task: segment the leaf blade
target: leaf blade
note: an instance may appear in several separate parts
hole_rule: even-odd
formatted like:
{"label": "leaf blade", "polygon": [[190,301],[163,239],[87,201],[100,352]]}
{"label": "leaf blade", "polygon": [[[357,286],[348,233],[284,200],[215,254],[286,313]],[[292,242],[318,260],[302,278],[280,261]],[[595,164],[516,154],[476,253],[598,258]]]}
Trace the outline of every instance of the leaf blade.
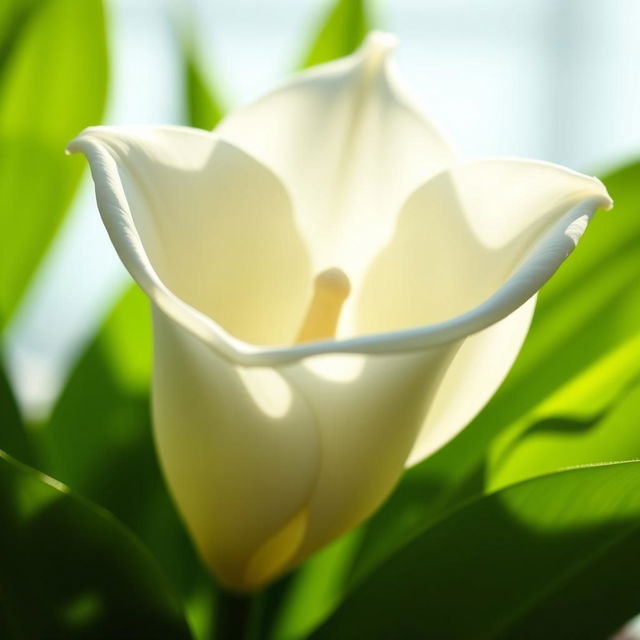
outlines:
{"label": "leaf blade", "polygon": [[59,483],[12,460],[4,453],[0,453],[0,504],[3,526],[0,532],[0,579],[6,620],[25,637],[134,637],[163,637],[190,638],[189,633],[176,598],[159,568],[137,540],[114,518],[71,493]]}
{"label": "leaf blade", "polygon": [[339,0],[334,3],[318,31],[301,65],[304,68],[330,61],[350,54],[360,45],[370,28],[369,9],[366,0]]}
{"label": "leaf blade", "polygon": [[4,244],[0,265],[2,281],[0,301],[0,327],[7,324],[68,208],[84,168],[80,159],[65,159],[64,149],[68,141],[84,127],[99,123],[103,112],[107,85],[107,54],[102,0],[41,0],[30,4],[31,11],[23,10],[20,33],[8,49],[9,54],[3,65],[0,81],[0,144],[4,152],[0,155],[1,236],[12,240]]}
{"label": "leaf blade", "polygon": [[315,640],[348,638],[354,629],[367,638],[491,638],[602,638],[614,632],[636,613],[640,590],[640,559],[629,558],[629,550],[640,541],[640,462],[631,462],[578,469],[544,476],[512,486],[472,502],[430,528],[380,566],[344,603],[333,617],[311,637]]}
{"label": "leaf blade", "polygon": [[151,426],[149,391],[151,371],[151,325],[148,300],[136,286],[126,291],[76,365],[47,423],[41,433],[40,444],[46,464],[45,471],[95,503],[109,510],[136,534],[153,553],[182,594],[190,593],[196,583],[206,577],[166,489],[155,451]]}
{"label": "leaf blade", "polygon": [[25,463],[34,464],[36,459],[34,447],[21,415],[8,378],[2,366],[2,359],[0,353],[0,448],[15,458]]}

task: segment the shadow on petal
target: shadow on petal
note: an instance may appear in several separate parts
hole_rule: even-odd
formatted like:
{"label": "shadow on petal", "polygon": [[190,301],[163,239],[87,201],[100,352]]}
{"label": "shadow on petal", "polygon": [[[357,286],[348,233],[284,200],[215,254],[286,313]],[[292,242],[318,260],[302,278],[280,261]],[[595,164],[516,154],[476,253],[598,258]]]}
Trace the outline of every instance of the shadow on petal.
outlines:
{"label": "shadow on petal", "polygon": [[[236,338],[258,345],[291,344],[300,323],[311,291],[310,263],[305,244],[299,233],[288,193],[277,177],[266,167],[243,151],[207,132],[181,127],[157,127],[135,128],[99,127],[88,129],[70,145],[70,149],[83,151],[89,158],[96,183],[101,189],[98,200],[105,223],[125,264],[129,269],[128,259],[137,252],[145,254],[151,267],[167,288],[177,297],[213,320]],[[105,152],[114,160],[115,169],[102,160]],[[125,234],[112,232],[126,225],[134,227]],[[123,211],[123,197],[128,211]]]}

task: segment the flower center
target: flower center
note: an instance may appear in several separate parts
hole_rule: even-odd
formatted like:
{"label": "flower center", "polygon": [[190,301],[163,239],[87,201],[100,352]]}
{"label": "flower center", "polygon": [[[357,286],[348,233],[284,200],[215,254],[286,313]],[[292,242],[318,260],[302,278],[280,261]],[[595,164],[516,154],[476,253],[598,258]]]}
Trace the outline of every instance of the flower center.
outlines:
{"label": "flower center", "polygon": [[342,307],[351,290],[350,282],[346,274],[339,268],[330,268],[318,274],[314,282],[314,292],[305,317],[295,342],[302,343],[334,337]]}

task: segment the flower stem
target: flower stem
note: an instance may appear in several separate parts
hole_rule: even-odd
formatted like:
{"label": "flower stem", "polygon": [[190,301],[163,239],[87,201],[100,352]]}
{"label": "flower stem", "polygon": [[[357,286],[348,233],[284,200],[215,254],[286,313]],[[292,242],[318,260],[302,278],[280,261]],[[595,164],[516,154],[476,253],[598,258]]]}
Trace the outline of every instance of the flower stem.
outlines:
{"label": "flower stem", "polygon": [[259,597],[229,592],[222,589],[218,591],[214,633],[213,640],[259,640],[260,616]]}

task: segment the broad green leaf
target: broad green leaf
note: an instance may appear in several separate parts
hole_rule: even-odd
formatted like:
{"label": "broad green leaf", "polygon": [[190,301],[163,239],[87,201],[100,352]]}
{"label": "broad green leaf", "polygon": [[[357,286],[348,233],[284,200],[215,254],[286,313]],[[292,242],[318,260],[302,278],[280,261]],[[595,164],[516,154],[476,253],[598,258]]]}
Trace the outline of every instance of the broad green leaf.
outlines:
{"label": "broad green leaf", "polygon": [[457,446],[445,450],[427,461],[406,472],[390,497],[372,517],[361,526],[362,531],[360,547],[352,564],[353,569],[348,581],[351,586],[359,582],[389,556],[407,543],[423,529],[437,521],[458,505],[463,503],[471,497],[484,493],[484,478],[480,470],[465,476],[466,468],[459,474],[454,461]]}
{"label": "broad green leaf", "polygon": [[0,591],[1,595],[0,624],[9,638],[190,638],[189,632],[178,602],[157,564],[140,543],[111,515],[76,496],[60,483],[14,461],[0,452]]}
{"label": "broad green leaf", "polygon": [[83,169],[81,158],[66,158],[63,153],[67,142],[86,126],[99,123],[104,107],[107,82],[107,60],[103,9],[101,0],[41,0],[25,4],[20,11],[3,10],[2,22],[8,29],[20,27],[7,47],[0,77],[0,235],[4,240],[0,254],[0,327],[7,323],[70,203]]}
{"label": "broad green leaf", "polygon": [[[568,383],[635,336],[640,325],[640,252],[636,251],[640,237],[640,202],[637,185],[640,178],[640,164],[634,164],[604,179],[616,204],[612,213],[598,213],[576,251],[542,291],[531,332],[513,370],[498,394],[480,417],[480,423],[499,423],[495,433],[504,425],[519,418]],[[484,435],[494,435],[484,425],[475,431]]]}
{"label": "broad green leaf", "polygon": [[331,545],[317,553],[305,564],[303,568],[292,575],[272,632],[269,636],[270,640],[301,640],[333,611],[344,595],[351,565],[359,542],[360,530],[356,530],[338,539]]}
{"label": "broad green leaf", "polygon": [[190,47],[185,47],[183,54],[184,78],[188,125],[207,130],[213,129],[224,115],[224,110],[217,95],[210,83],[206,80],[193,51]]}
{"label": "broad green leaf", "polygon": [[380,566],[376,571],[346,599],[334,615],[312,636],[313,640],[339,640],[360,637],[372,640],[440,638],[451,640],[522,640],[527,638],[601,640],[610,636],[637,613],[640,588],[640,463],[633,462],[572,470],[530,480],[472,502],[430,528]]}
{"label": "broad green leaf", "polygon": [[2,365],[2,359],[0,354],[0,449],[22,462],[32,464],[36,463],[34,448],[21,416],[10,384]]}
{"label": "broad green leaf", "polygon": [[[593,223],[597,235],[590,233],[585,239],[589,253],[580,252],[571,266],[570,277],[551,282],[541,312],[546,321],[542,330],[532,335],[533,347],[527,352],[531,368],[535,371],[537,352],[545,352],[547,344],[562,339],[572,342],[572,336],[562,327],[571,324],[566,319],[586,315],[601,291],[621,289],[621,293],[612,298],[612,306],[598,315],[599,328],[593,331],[591,344],[566,356],[584,361],[585,355],[590,359],[584,369],[560,384],[543,400],[514,420],[511,426],[498,436],[492,447],[488,483],[495,487],[538,474],[573,465],[631,459],[640,456],[640,434],[635,427],[637,393],[631,388],[640,378],[640,343],[639,324],[640,289],[637,266],[638,258],[637,244],[640,239],[640,190],[637,186],[640,166],[636,164],[611,176],[607,183],[617,203],[611,224],[605,226],[601,217]],[[583,304],[573,304],[573,292],[582,281],[593,286],[582,295]],[[567,368],[567,363],[557,359],[554,371],[548,371],[548,379]],[[547,383],[538,379],[522,395]],[[522,376],[533,377],[525,370]],[[601,348],[612,343],[612,348]]]}
{"label": "broad green leaf", "polygon": [[[615,354],[636,337],[640,323],[640,200],[638,186],[640,182],[640,164],[634,164],[620,170],[604,180],[615,202],[615,211],[598,213],[574,253],[542,290],[532,328],[514,368],[498,392],[476,419],[454,440],[427,460],[408,471],[389,500],[367,525],[353,580],[359,580],[374,566],[409,540],[425,525],[436,520],[469,497],[480,494],[486,489],[485,466],[490,445],[498,434],[527,415],[531,415],[560,389],[581,389],[583,376],[602,367],[604,371]],[[623,390],[615,372],[601,380],[598,389],[600,399],[609,403],[616,401]],[[563,412],[582,406],[584,395],[564,394]],[[603,462],[595,443],[590,453],[582,452],[580,462]],[[637,363],[621,354],[619,364],[623,370],[627,361],[636,372]],[[625,379],[630,385],[635,374],[629,369],[633,375]]]}
{"label": "broad green leaf", "polygon": [[640,333],[550,396],[533,410],[501,433],[492,446],[488,481],[491,488],[497,488],[531,477],[563,468],[597,462],[612,462],[640,458],[640,436],[636,423],[640,409]]}
{"label": "broad green leaf", "polygon": [[[640,165],[635,164],[604,179],[615,202],[614,212],[597,214],[576,251],[542,291],[532,328],[513,370],[495,397],[478,417],[452,445],[456,447],[455,455],[459,466],[474,466],[485,456],[487,444],[506,426],[521,418],[561,388],[569,384],[636,335],[640,324],[640,253],[637,248],[640,237],[640,199],[637,194],[637,185],[640,180]],[[609,379],[615,385],[615,375]],[[583,401],[577,397],[577,407]]]}
{"label": "broad green leaf", "polygon": [[28,23],[34,10],[43,0],[4,0],[0,5],[0,80],[10,58],[14,48],[19,41],[24,28]]}
{"label": "broad green leaf", "polygon": [[323,63],[352,53],[361,43],[370,28],[369,12],[366,0],[339,0],[334,2],[324,22],[320,28],[301,66],[307,67]]}
{"label": "broad green leaf", "polygon": [[183,594],[188,594],[202,576],[202,570],[167,492],[158,464],[154,448],[150,421],[149,390],[151,359],[151,323],[148,300],[137,288],[131,288],[119,302],[92,343],[76,365],[47,425],[43,428],[41,444],[48,463],[46,471],[79,493],[106,508],[135,532],[158,559],[171,579]]}

